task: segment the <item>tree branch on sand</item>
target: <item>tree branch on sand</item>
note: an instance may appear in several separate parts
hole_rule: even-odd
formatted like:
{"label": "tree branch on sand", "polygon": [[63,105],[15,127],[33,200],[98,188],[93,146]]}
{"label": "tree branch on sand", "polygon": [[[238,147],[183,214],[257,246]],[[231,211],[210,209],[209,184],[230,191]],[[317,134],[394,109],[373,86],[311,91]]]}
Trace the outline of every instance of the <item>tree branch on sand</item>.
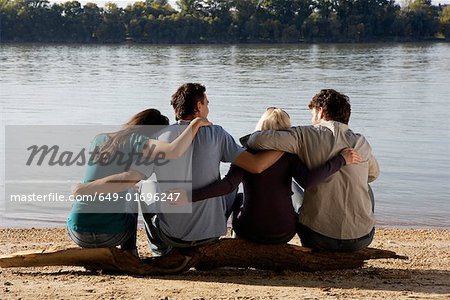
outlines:
{"label": "tree branch on sand", "polygon": [[68,266],[82,266],[88,269],[102,270],[108,272],[123,273],[137,275],[179,274],[192,268],[207,270],[223,267],[252,268],[267,270],[318,271],[349,269],[362,267],[366,260],[391,258],[398,259],[407,259],[407,257],[399,255],[392,251],[370,248],[351,253],[335,252],[319,252],[292,244],[274,245],[263,245],[240,239],[229,239],[225,238],[213,243],[185,249],[175,249],[166,256],[141,259],[135,257],[129,253],[116,248],[71,248],[63,250],[48,250],[19,252],[9,255],[0,256],[0,267],[4,268],[15,267]]}

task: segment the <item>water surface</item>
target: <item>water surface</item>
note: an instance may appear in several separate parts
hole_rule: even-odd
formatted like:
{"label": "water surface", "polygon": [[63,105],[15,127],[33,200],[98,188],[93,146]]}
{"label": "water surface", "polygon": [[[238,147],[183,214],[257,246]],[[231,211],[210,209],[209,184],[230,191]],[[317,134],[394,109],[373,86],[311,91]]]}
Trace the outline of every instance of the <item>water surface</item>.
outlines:
{"label": "water surface", "polygon": [[[289,112],[295,125],[310,124],[310,115],[307,105],[312,96],[322,88],[334,88],[350,96],[352,107],[350,126],[354,131],[364,134],[370,142],[381,166],[381,175],[373,185],[376,197],[376,213],[378,224],[396,226],[417,226],[450,227],[450,143],[449,134],[450,104],[450,44],[269,45],[159,46],[155,45],[0,45],[0,94],[2,127],[12,124],[45,125],[121,124],[134,113],[149,107],[155,107],[171,117],[170,96],[181,83],[188,82],[200,82],[206,85],[210,103],[210,120],[221,125],[237,138],[251,131],[267,106],[280,106]],[[0,226],[63,226],[67,212],[61,209],[45,210],[29,205],[20,216],[1,212]],[[4,148],[4,133],[0,138]],[[4,173],[1,185],[3,195]]]}

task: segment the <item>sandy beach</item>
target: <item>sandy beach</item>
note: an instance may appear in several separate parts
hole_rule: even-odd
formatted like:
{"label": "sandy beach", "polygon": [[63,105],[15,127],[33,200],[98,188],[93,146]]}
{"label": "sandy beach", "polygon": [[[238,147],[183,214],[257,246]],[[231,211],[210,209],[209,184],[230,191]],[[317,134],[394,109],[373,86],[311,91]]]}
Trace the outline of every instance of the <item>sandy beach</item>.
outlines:
{"label": "sandy beach", "polygon": [[[410,260],[370,260],[364,268],[353,270],[308,273],[304,272],[277,272],[237,269],[222,269],[211,271],[201,271],[191,270],[183,275],[152,277],[137,277],[122,275],[108,275],[88,271],[80,267],[52,267],[0,269],[0,299],[186,299],[381,299],[450,299],[450,229],[378,229],[372,247],[395,251],[399,254],[408,256]],[[0,255],[24,250],[71,247],[75,246],[67,237],[64,229],[0,229]],[[139,235],[139,249],[141,256],[148,256],[145,234],[141,228]],[[290,243],[299,243],[297,238]]]}

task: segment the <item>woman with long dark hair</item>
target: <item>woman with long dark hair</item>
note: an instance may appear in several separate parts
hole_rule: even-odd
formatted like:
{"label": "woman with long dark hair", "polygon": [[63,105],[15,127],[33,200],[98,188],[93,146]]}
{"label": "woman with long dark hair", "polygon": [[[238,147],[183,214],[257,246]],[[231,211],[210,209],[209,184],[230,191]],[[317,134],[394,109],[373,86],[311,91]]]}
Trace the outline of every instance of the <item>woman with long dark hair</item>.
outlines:
{"label": "woman with long dark hair", "polygon": [[[149,138],[162,127],[148,125],[156,125],[165,126],[169,125],[169,119],[155,109],[147,109],[136,114],[117,132],[100,134],[95,137],[91,145],[92,160],[88,163],[83,181],[85,183],[111,175],[126,171],[131,164],[130,159],[140,156],[148,160],[159,153],[164,153],[166,159],[177,159],[187,150],[200,127],[210,125],[209,120],[202,118],[195,118],[178,138],[170,143],[154,140]],[[82,201],[75,201],[67,221],[68,234],[77,245],[88,248],[121,246],[121,249],[127,250],[136,255],[137,205],[133,195],[127,195],[127,190],[119,193],[108,193],[98,194],[93,197],[84,197]]]}

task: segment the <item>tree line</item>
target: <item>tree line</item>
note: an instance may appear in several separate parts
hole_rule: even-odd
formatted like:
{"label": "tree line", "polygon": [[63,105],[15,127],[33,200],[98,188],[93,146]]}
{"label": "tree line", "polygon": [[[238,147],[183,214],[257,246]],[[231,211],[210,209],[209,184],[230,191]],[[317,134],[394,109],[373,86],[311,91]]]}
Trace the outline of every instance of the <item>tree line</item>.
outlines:
{"label": "tree line", "polygon": [[432,5],[431,0],[405,0],[401,6],[393,0],[178,0],[176,10],[165,0],[147,0],[143,2],[136,2],[123,8],[111,2],[100,8],[96,3],[88,3],[83,6],[77,1],[50,4],[48,0],[0,0],[0,42],[38,42],[119,43],[127,40],[144,43],[279,43],[316,42],[358,42],[381,41],[412,41],[438,39],[450,39],[450,6]]}

